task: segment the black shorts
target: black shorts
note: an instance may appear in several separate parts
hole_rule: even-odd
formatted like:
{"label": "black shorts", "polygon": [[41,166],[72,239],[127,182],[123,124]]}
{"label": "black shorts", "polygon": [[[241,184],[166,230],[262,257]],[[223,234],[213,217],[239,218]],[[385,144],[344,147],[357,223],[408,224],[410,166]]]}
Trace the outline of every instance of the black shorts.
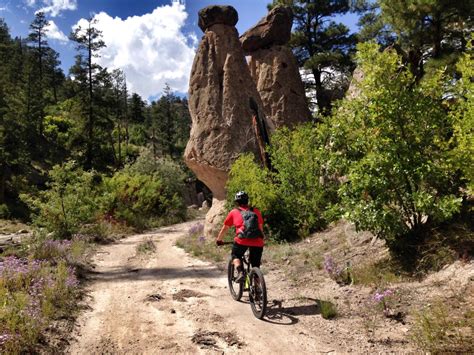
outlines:
{"label": "black shorts", "polygon": [[263,251],[263,247],[246,246],[238,244],[234,242],[233,245],[231,254],[233,259],[237,259],[235,258],[241,259],[245,253],[248,248],[250,249],[250,253],[249,257],[251,266],[254,267],[260,267],[261,263],[261,259]]}

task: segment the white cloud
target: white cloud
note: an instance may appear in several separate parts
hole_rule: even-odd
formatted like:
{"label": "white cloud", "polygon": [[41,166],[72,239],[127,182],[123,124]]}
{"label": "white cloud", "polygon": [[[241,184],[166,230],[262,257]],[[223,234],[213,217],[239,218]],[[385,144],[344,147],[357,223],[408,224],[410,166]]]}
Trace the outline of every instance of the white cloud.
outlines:
{"label": "white cloud", "polygon": [[60,42],[68,42],[69,40],[67,36],[58,28],[54,21],[50,20],[49,22],[49,26],[47,28],[46,36],[50,39],[58,40]]}
{"label": "white cloud", "polygon": [[[191,66],[194,56],[197,37],[193,34],[184,35],[182,31],[187,15],[184,4],[173,0],[171,5],[157,7],[152,13],[122,19],[118,17],[113,18],[103,11],[94,16],[98,21],[96,27],[102,32],[104,41],[107,47],[101,50],[101,57],[96,59],[99,64],[110,69],[120,68],[125,72],[130,91],[136,92],[145,98],[153,97],[161,94],[166,82],[174,91],[187,92]],[[73,28],[79,25],[83,28],[87,28],[87,23],[85,19],[81,19]]]}
{"label": "white cloud", "polygon": [[62,11],[67,10],[77,10],[77,0],[40,0],[42,1],[36,0],[25,0],[26,4],[31,7],[43,6],[36,11],[39,12],[50,13],[51,16],[54,17],[58,16]]}

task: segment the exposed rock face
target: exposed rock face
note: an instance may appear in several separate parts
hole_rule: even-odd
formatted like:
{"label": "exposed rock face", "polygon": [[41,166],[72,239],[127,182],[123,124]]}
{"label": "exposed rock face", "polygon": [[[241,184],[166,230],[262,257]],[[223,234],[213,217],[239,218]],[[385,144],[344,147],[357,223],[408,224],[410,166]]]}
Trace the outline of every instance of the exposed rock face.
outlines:
{"label": "exposed rock face", "polygon": [[230,26],[235,26],[238,21],[238,13],[233,7],[229,6],[209,6],[204,8],[199,11],[199,17],[198,24],[202,31],[204,32],[213,25],[218,24],[224,24]]}
{"label": "exposed rock face", "polygon": [[306,99],[304,87],[300,75],[297,62],[293,54],[289,48],[284,46],[274,46],[269,49],[264,49],[253,52],[249,64],[251,74],[256,84],[264,106],[264,112],[266,116],[271,118],[273,123],[276,127],[287,126],[292,126],[309,120],[311,116]]}
{"label": "exposed rock face", "polygon": [[273,45],[284,45],[290,40],[293,17],[290,7],[278,6],[273,9],[252,28],[245,32],[240,39],[244,52],[248,54],[263,48],[269,47]]}
{"label": "exposed rock face", "polygon": [[357,86],[363,79],[364,78],[364,74],[361,68],[357,66],[352,75],[352,79],[348,89],[346,93],[346,97],[350,99],[357,98],[360,94],[360,90]]}
{"label": "exposed rock face", "polygon": [[[214,201],[206,219],[206,234],[211,235],[218,228],[215,224],[220,218],[226,195],[225,186],[231,165],[238,157],[240,153],[247,151],[258,153],[258,148],[252,125],[252,111],[249,104],[250,99],[256,102],[259,111],[263,113],[263,106],[245,59],[239,40],[237,31],[225,15],[234,12],[225,7],[215,6],[206,8],[200,11],[200,23],[205,29],[205,33],[200,43],[192,68],[189,89],[189,108],[192,119],[192,126],[189,140],[185,152],[185,162],[201,181],[213,192]],[[270,124],[269,131],[274,128]]]}
{"label": "exposed rock face", "polygon": [[255,26],[243,34],[240,39],[245,52],[250,56],[249,65],[252,77],[255,82],[264,106],[264,114],[271,119],[275,127],[286,126],[292,126],[302,122],[308,121],[311,117],[306,98],[304,88],[296,59],[290,49],[284,45],[290,39],[292,20],[291,8],[280,6],[275,8]]}

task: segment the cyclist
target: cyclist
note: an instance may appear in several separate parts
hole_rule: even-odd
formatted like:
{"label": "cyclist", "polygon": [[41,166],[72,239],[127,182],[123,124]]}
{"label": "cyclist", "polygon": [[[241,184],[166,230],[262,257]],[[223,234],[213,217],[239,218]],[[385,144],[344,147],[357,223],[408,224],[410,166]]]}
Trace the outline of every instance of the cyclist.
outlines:
{"label": "cyclist", "polygon": [[[238,207],[230,211],[225,220],[223,226],[217,236],[216,243],[218,246],[223,244],[223,238],[230,227],[234,226],[236,231],[236,236],[235,236],[231,254],[233,261],[233,263],[238,273],[236,280],[238,282],[243,280],[243,268],[241,264],[241,259],[249,247],[250,249],[250,253],[249,257],[252,267],[260,267],[261,259],[263,251],[264,242],[263,225],[263,219],[261,213],[258,209],[250,207],[248,203],[249,198],[247,193],[244,191],[240,191],[236,193],[234,201]],[[246,211],[251,211],[256,214],[258,222],[258,230],[256,236],[244,238],[242,236],[242,232],[244,229],[244,220],[242,214]]]}

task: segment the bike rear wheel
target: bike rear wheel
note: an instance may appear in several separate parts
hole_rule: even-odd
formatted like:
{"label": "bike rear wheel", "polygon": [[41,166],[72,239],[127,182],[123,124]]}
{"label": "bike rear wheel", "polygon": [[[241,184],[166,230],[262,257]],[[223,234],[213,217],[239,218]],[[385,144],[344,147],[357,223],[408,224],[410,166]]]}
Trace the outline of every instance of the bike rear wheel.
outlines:
{"label": "bike rear wheel", "polygon": [[233,263],[232,257],[228,263],[228,284],[231,295],[234,300],[238,301],[241,299],[243,292],[243,283],[241,282],[235,282],[235,279],[237,275],[237,271]]}
{"label": "bike rear wheel", "polygon": [[267,295],[265,282],[263,274],[259,268],[253,267],[248,278],[250,283],[249,288],[249,297],[250,303],[254,316],[259,319],[263,318],[265,314],[267,305]]}

